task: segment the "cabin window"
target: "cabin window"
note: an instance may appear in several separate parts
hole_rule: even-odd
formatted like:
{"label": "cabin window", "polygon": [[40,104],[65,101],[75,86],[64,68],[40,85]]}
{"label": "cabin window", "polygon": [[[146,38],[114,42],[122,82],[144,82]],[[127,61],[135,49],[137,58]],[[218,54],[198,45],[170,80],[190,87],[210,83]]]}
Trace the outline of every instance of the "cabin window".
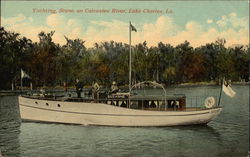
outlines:
{"label": "cabin window", "polygon": [[46,103],[47,106],[50,106],[48,105],[50,104]]}
{"label": "cabin window", "polygon": [[61,107],[61,105],[59,104],[56,106]]}

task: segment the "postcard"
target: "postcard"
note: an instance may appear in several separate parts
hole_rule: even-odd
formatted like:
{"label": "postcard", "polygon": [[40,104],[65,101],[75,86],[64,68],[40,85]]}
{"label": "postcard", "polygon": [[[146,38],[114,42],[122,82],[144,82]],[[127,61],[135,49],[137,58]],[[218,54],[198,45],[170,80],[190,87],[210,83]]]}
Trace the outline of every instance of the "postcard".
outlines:
{"label": "postcard", "polygon": [[131,156],[173,157],[182,156],[188,157],[199,156],[249,156],[249,121],[250,61],[249,28],[249,1],[217,1],[212,1],[1,1],[0,56],[0,157],[15,156]]}

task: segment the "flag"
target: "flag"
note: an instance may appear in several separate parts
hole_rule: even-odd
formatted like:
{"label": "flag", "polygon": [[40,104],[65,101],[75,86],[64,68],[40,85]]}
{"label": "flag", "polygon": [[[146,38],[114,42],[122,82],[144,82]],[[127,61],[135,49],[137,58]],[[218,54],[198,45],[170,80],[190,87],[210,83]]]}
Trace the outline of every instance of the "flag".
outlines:
{"label": "flag", "polygon": [[136,28],[130,23],[131,30],[137,32]]}
{"label": "flag", "polygon": [[21,69],[21,78],[32,78],[30,76]]}
{"label": "flag", "polygon": [[231,85],[229,84],[225,81],[224,81],[222,89],[226,95],[231,96],[229,97],[233,97],[237,94],[235,93],[237,92],[233,91],[232,87],[231,89]]}

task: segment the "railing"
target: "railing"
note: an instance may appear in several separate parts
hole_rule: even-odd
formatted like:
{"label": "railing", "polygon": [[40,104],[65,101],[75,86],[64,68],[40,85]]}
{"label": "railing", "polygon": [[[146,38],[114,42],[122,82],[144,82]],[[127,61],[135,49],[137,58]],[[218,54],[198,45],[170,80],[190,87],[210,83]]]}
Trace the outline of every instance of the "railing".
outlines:
{"label": "railing", "polygon": [[204,103],[206,98],[208,97],[212,97],[211,96],[215,98],[216,102],[215,105],[216,105],[218,100],[218,96],[212,95],[208,95],[210,96],[193,96],[187,97],[186,102],[186,106],[188,109],[189,107],[192,108],[196,107],[194,108],[204,107]]}

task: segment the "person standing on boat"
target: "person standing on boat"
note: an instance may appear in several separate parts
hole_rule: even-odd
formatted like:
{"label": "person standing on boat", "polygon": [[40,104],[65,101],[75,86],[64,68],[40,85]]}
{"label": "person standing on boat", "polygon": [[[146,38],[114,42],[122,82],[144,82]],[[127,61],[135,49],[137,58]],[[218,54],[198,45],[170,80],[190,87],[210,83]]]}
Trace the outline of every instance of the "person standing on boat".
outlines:
{"label": "person standing on boat", "polygon": [[115,81],[113,81],[112,83],[111,90],[110,94],[111,92],[111,94],[116,93],[120,90],[119,89]]}
{"label": "person standing on boat", "polygon": [[65,81],[63,84],[64,91],[66,94],[67,90],[67,83]]}
{"label": "person standing on boat", "polygon": [[79,79],[76,79],[76,86],[75,84],[76,88],[76,91],[78,99],[79,98],[81,98],[81,94],[83,86],[81,82],[80,83]]}
{"label": "person standing on boat", "polygon": [[95,104],[96,103],[98,98],[98,92],[100,88],[99,84],[96,82],[92,84],[93,96]]}

